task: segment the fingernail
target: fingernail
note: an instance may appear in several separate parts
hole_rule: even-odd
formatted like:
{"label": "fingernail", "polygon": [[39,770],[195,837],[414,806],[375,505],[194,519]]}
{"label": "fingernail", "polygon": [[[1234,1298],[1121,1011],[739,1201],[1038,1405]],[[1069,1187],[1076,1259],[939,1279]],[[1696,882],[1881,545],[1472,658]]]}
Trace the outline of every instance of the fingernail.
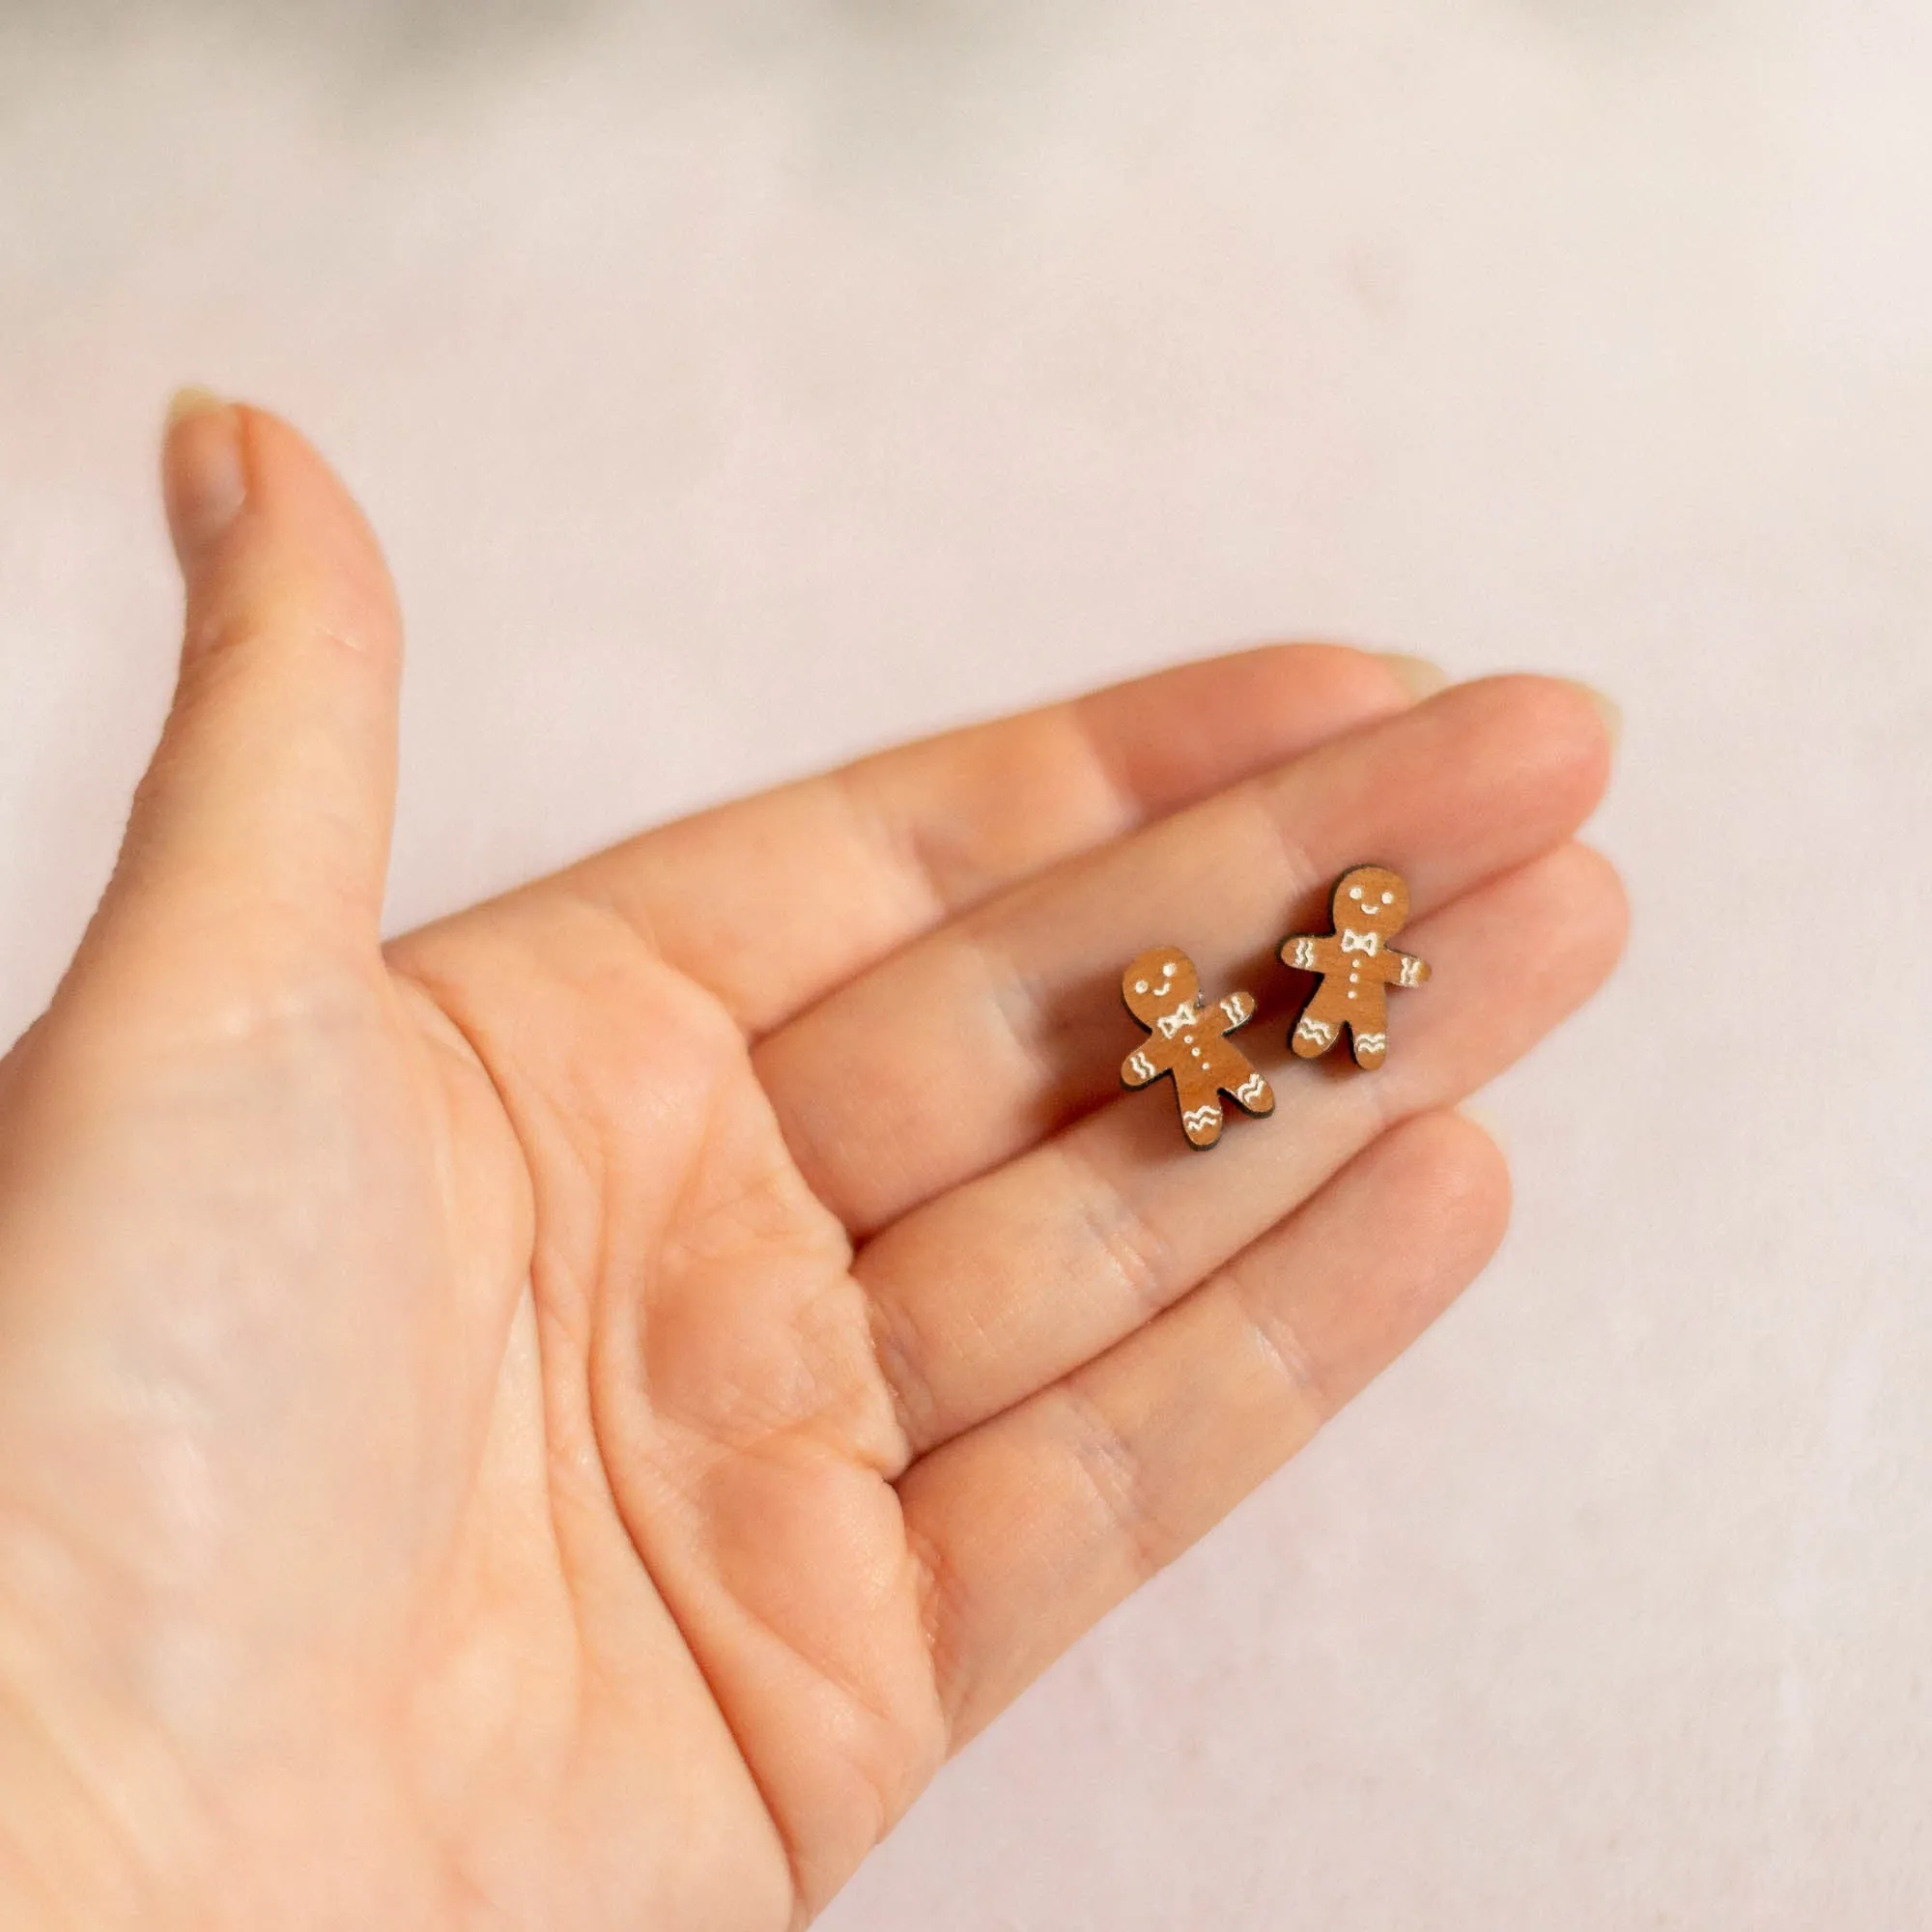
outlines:
{"label": "fingernail", "polygon": [[1604,724],[1613,752],[1619,747],[1623,731],[1623,714],[1620,706],[1606,695],[1581,680],[1568,679],[1568,683],[1587,699],[1597,712]]}
{"label": "fingernail", "polygon": [[169,401],[163,446],[163,492],[170,530],[177,554],[185,571],[190,570],[198,556],[231,526],[246,498],[246,477],[240,419],[233,406],[205,388],[184,387]]}
{"label": "fingernail", "polygon": [[1485,1109],[1464,1103],[1456,1111],[1486,1134],[1507,1157],[1509,1150],[1509,1136],[1493,1116]]}
{"label": "fingernail", "polygon": [[1387,666],[1414,700],[1420,701],[1446,688],[1452,680],[1440,666],[1421,657],[1396,652],[1374,653]]}

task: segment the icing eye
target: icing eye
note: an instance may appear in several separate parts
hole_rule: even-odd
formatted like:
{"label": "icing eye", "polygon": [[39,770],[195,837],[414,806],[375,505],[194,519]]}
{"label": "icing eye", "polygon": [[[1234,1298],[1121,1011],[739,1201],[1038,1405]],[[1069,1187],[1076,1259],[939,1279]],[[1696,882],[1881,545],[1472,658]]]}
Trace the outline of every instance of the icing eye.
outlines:
{"label": "icing eye", "polygon": [[1391,892],[1384,892],[1381,895],[1381,903],[1384,905],[1393,905],[1395,895]]}
{"label": "icing eye", "polygon": [[1176,977],[1178,970],[1176,964],[1170,963],[1163,966],[1163,977],[1170,980]]}
{"label": "icing eye", "polygon": [[1141,995],[1149,991],[1149,982],[1143,979],[1135,982],[1134,990]]}
{"label": "icing eye", "polygon": [[1354,900],[1359,901],[1363,898],[1363,890],[1358,886],[1350,889],[1350,896]]}

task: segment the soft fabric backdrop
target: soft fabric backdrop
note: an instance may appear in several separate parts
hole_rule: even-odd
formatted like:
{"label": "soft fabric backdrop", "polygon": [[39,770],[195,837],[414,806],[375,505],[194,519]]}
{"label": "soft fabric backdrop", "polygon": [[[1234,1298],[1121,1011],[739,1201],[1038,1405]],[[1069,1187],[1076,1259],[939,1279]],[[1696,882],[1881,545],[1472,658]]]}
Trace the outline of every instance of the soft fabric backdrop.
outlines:
{"label": "soft fabric backdrop", "polygon": [[1207,5],[1000,0],[339,7],[11,0],[0,26],[0,1025],[14,1031],[44,998],[99,886],[169,685],[175,596],[151,483],[156,420],[170,384],[191,377],[277,405],[313,431],[364,495],[392,552],[412,625],[405,769],[391,912],[400,925],[672,812],[877,743],[1232,640],[1317,633],[1432,652],[1458,672],[1543,664],[1601,682],[1629,709],[1625,760],[1601,836],[1633,882],[1634,954],[1609,995],[1486,1103],[1518,1160],[1520,1218],[1505,1255],[1447,1323],[1305,1458],[1085,1646],[956,1766],[829,1917],[836,1932],[1180,1927],[1916,1929],[1931,1920],[1932,1324],[1926,1319],[1932,554],[1932,38],[1908,0],[1228,0]]}

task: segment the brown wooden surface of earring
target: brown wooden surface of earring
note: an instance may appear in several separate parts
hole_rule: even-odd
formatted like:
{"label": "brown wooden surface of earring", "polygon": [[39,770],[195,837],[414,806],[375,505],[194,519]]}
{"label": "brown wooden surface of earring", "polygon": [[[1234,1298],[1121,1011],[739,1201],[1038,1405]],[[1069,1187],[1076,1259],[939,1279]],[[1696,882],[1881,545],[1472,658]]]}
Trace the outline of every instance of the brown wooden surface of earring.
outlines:
{"label": "brown wooden surface of earring", "polygon": [[1420,959],[1394,950],[1386,943],[1406,922],[1409,900],[1406,884],[1395,871],[1377,866],[1359,866],[1343,874],[1331,895],[1334,934],[1291,936],[1279,949],[1284,964],[1322,976],[1289,1037],[1295,1056],[1310,1060],[1327,1053],[1348,1027],[1356,1065],[1370,1070],[1384,1065],[1387,1049],[1387,988],[1417,986],[1430,977],[1430,967]]}
{"label": "brown wooden surface of earring", "polygon": [[1143,1087],[1165,1075],[1173,1076],[1184,1133],[1191,1146],[1204,1151],[1217,1143],[1224,1123],[1220,1094],[1227,1093],[1249,1114],[1264,1116],[1272,1112],[1275,1098],[1267,1082],[1227,1037],[1253,1017],[1257,1007],[1252,995],[1237,990],[1209,1007],[1202,1001],[1197,969],[1188,955],[1175,948],[1153,948],[1142,953],[1122,972],[1122,995],[1129,1011],[1149,1030],[1150,1038],[1128,1056],[1122,1068],[1122,1083],[1130,1088]]}

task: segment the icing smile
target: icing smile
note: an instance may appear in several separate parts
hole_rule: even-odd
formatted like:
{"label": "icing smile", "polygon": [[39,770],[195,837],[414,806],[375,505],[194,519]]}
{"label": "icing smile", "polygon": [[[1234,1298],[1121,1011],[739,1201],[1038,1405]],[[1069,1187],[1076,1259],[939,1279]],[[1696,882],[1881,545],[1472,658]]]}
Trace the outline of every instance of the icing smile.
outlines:
{"label": "icing smile", "polygon": [[1179,970],[1178,963],[1169,963],[1162,967],[1163,978],[1157,983],[1151,984],[1145,979],[1137,980],[1134,985],[1134,993],[1148,995],[1156,999],[1164,999],[1173,991],[1179,976]]}

